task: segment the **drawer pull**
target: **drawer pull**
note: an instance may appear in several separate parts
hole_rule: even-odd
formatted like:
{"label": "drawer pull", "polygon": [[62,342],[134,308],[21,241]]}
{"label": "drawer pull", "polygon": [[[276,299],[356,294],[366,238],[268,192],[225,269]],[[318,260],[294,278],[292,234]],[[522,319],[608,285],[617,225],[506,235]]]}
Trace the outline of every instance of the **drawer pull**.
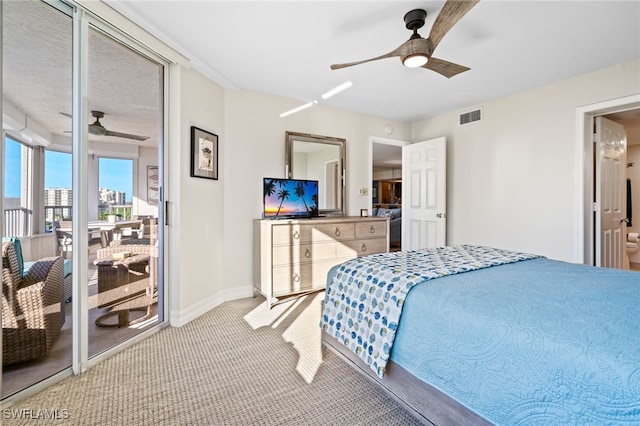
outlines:
{"label": "drawer pull", "polygon": [[362,243],[361,251],[364,252],[368,251],[367,250],[367,248],[365,244],[366,243]]}
{"label": "drawer pull", "polygon": [[293,277],[293,281],[296,283],[300,282],[300,278],[299,274],[295,273]]}
{"label": "drawer pull", "polygon": [[337,226],[334,233],[336,237],[339,237],[341,234],[341,232],[339,228]]}
{"label": "drawer pull", "polygon": [[294,230],[293,234],[293,238],[297,240],[300,238],[299,232],[298,230]]}
{"label": "drawer pull", "polygon": [[309,258],[311,257],[311,253],[309,249],[307,247],[305,250],[304,257],[308,259]]}
{"label": "drawer pull", "polygon": [[375,233],[375,228],[372,224],[370,227],[370,233]]}

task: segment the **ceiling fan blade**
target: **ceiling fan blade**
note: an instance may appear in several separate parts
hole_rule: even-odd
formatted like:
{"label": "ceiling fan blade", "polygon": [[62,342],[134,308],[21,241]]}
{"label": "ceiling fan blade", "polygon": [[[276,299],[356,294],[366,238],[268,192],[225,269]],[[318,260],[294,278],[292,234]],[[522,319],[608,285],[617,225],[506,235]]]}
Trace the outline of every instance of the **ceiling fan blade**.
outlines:
{"label": "ceiling fan blade", "polygon": [[463,66],[450,62],[443,60],[437,58],[431,57],[426,64],[421,67],[426,68],[436,72],[448,78],[452,77],[463,72],[470,70],[470,68]]}
{"label": "ceiling fan blade", "polygon": [[[100,118],[104,117],[104,113],[100,111],[91,111],[92,116],[95,118],[95,122],[89,124],[88,129],[88,133],[92,135],[99,136],[108,136],[117,137],[135,140],[142,141],[149,139],[149,137],[125,133],[111,131],[106,129],[100,122]],[[62,112],[59,113],[70,118],[73,115]],[[73,133],[70,131],[65,131],[65,133]]]}
{"label": "ceiling fan blade", "polygon": [[445,4],[436,19],[432,27],[428,38],[431,42],[431,52],[433,52],[438,44],[450,29],[471,9],[481,0],[448,0]]}
{"label": "ceiling fan blade", "polygon": [[105,136],[111,136],[124,138],[136,140],[141,141],[147,140],[149,137],[143,136],[124,133],[111,131],[107,130],[105,134]]}
{"label": "ceiling fan blade", "polygon": [[339,64],[334,64],[329,67],[334,70],[352,66],[361,64],[377,60],[384,59],[392,57],[402,56],[402,52],[404,47],[407,41],[400,46],[392,51],[386,54],[376,57],[368,59],[355,62]]}

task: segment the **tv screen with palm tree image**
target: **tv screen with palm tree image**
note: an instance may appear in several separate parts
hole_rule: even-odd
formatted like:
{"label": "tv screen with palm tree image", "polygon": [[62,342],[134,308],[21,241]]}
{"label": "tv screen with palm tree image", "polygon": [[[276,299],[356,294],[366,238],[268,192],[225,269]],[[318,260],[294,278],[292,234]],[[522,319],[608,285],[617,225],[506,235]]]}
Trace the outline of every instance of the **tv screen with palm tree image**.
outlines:
{"label": "tv screen with palm tree image", "polygon": [[263,218],[270,218],[313,217],[318,216],[318,180],[263,178],[263,197],[264,201]]}

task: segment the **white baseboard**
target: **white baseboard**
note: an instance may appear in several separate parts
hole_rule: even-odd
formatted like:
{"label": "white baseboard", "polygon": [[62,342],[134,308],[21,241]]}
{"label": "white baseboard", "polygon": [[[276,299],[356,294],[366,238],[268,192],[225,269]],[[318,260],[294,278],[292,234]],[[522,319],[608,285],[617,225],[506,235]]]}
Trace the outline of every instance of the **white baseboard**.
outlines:
{"label": "white baseboard", "polygon": [[169,315],[169,322],[172,327],[181,327],[189,322],[221,304],[227,301],[250,297],[254,296],[254,290],[253,286],[245,286],[243,287],[236,288],[229,290],[223,290],[187,308],[180,310],[170,310]]}

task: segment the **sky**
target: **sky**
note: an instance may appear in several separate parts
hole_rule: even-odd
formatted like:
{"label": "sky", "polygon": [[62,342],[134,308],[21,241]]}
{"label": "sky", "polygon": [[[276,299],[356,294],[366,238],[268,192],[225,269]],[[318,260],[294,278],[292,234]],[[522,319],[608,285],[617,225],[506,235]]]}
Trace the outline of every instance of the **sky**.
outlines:
{"label": "sky", "polygon": [[[99,187],[120,191],[126,193],[126,201],[130,202],[132,198],[133,176],[133,160],[126,160],[106,158],[99,158]],[[71,154],[52,151],[45,151],[45,188],[55,187],[72,188],[72,173]],[[4,191],[5,197],[20,197],[21,155],[20,144],[6,137],[5,152],[5,166]]]}

